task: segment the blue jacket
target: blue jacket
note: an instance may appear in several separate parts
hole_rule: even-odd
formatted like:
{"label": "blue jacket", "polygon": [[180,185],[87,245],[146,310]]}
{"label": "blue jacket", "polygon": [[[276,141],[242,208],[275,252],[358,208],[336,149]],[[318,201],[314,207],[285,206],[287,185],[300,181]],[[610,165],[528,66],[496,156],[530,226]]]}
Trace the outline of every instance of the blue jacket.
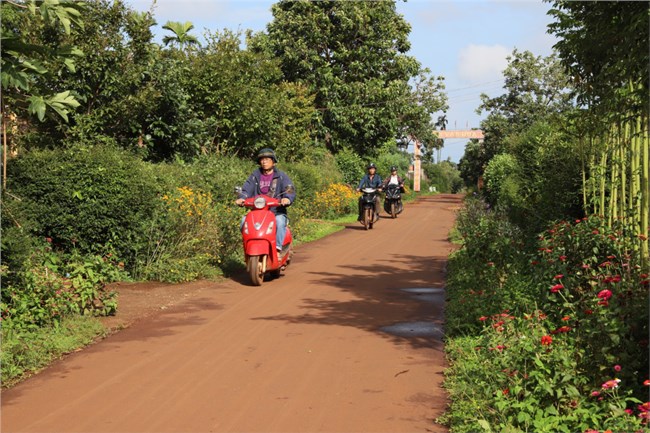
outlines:
{"label": "blue jacket", "polygon": [[358,189],[362,189],[366,187],[374,188],[378,188],[382,186],[382,181],[381,177],[377,174],[375,174],[372,180],[371,180],[369,175],[367,173],[361,180],[359,184]]}
{"label": "blue jacket", "polygon": [[[267,195],[271,197],[284,198],[288,198],[292,204],[296,197],[296,192],[293,183],[287,174],[274,167],[273,179],[272,182],[271,187]],[[239,198],[247,198],[256,196],[262,194],[260,190],[260,186],[261,169],[257,169],[249,176],[242,187],[242,191],[239,195]],[[279,206],[271,209],[275,213],[287,214],[286,206]],[[289,186],[293,186],[293,192],[289,193],[283,193]]]}

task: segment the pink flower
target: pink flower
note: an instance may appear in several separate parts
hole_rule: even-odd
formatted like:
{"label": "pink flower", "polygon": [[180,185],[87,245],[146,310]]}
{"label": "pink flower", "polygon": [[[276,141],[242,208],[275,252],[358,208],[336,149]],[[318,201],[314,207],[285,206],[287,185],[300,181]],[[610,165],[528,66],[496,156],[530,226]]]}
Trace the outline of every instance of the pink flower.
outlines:
{"label": "pink flower", "polygon": [[600,395],[600,392],[598,391],[592,391],[591,394],[592,397],[596,397]]}
{"label": "pink flower", "polygon": [[604,382],[601,386],[604,389],[612,389],[617,388],[619,383],[620,383],[620,379],[615,379]]}
{"label": "pink flower", "polygon": [[598,293],[597,297],[605,301],[609,300],[612,296],[612,292],[610,290],[606,289],[603,290],[602,290]]}
{"label": "pink flower", "polygon": [[646,379],[643,383],[644,386],[650,386],[650,379]]}
{"label": "pink flower", "polygon": [[621,366],[617,364],[618,365],[614,365],[613,369],[617,372],[620,372],[621,370]]}

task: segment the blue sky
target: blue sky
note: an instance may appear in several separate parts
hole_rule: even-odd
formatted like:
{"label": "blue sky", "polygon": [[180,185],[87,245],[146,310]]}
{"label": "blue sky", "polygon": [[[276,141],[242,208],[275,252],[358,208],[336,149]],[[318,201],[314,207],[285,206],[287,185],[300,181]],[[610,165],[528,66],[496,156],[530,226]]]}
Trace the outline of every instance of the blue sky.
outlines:
{"label": "blue sky", "polygon": [[[538,56],[549,56],[556,40],[546,32],[551,19],[546,13],[552,6],[539,0],[410,0],[406,2],[397,1],[397,10],[411,25],[411,49],[408,54],[414,57],[435,76],[444,76],[450,107],[447,113],[448,124],[447,129],[477,128],[485,114],[479,115],[474,112],[479,105],[481,92],[494,97],[502,93],[502,71],[506,65],[506,58],[516,47],[519,51],[528,50]],[[200,38],[204,30],[242,29],[265,30],[266,26],[272,19],[271,6],[276,1],[268,0],[124,0],[135,9],[142,11],[154,8],[159,38],[165,33],[160,27],[168,21],[191,21],[195,27],[194,34]],[[464,151],[465,139],[445,140],[445,145],[441,152],[441,158],[458,162]]]}

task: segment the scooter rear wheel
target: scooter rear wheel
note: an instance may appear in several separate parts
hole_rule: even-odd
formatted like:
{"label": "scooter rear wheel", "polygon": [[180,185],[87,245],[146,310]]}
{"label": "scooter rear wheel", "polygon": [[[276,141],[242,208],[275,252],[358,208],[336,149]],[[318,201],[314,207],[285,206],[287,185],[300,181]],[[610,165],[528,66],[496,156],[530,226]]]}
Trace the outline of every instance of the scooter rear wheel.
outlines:
{"label": "scooter rear wheel", "polygon": [[256,286],[261,286],[264,279],[264,275],[262,263],[263,256],[249,256],[247,265],[252,284]]}

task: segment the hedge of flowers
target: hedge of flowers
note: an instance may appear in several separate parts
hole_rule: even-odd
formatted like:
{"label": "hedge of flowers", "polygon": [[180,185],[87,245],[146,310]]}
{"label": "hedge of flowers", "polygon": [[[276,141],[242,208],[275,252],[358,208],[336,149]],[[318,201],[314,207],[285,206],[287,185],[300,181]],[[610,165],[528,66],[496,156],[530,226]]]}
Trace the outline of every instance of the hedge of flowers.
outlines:
{"label": "hedge of flowers", "polygon": [[[648,272],[640,264],[623,225],[607,229],[602,217],[594,216],[570,222],[559,222],[533,240],[526,239],[496,212],[478,203],[469,203],[459,218],[458,230],[467,241],[451,258],[448,277],[447,350],[451,365],[445,382],[452,401],[450,409],[440,420],[450,426],[452,432],[502,431],[515,432],[648,432],[650,415],[648,365]],[[493,238],[499,238],[491,247],[484,247]],[[512,237],[504,240],[504,233],[509,231]]]}

